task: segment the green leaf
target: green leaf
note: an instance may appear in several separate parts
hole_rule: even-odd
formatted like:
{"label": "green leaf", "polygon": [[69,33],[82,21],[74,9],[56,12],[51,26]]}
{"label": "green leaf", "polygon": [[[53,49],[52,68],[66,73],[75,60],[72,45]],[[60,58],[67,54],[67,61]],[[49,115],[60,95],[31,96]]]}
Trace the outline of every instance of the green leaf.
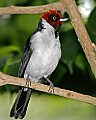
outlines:
{"label": "green leaf", "polygon": [[12,58],[11,58],[7,59],[7,60],[4,66],[2,71],[5,73],[6,73],[9,65],[12,61]]}
{"label": "green leaf", "polygon": [[38,25],[39,20],[40,18],[40,14],[35,14],[37,15],[18,15],[18,16],[16,20],[17,25],[20,29],[20,30],[24,31],[24,32],[29,34],[30,32],[34,32]]}
{"label": "green leaf", "polygon": [[8,3],[10,3],[6,0],[0,0],[0,5],[1,7],[8,6]]}
{"label": "green leaf", "polygon": [[67,70],[63,63],[61,62],[60,61],[57,67],[53,73],[51,77],[52,81],[53,80],[55,81],[53,83],[57,84],[63,77],[66,73],[67,71]]}
{"label": "green leaf", "polygon": [[20,49],[16,46],[10,45],[11,46],[0,47],[0,57],[6,56],[13,52],[16,52],[21,53]]}
{"label": "green leaf", "polygon": [[79,48],[80,46],[79,47],[79,42],[76,40],[77,38],[73,29],[65,32],[60,33],[61,46],[62,52],[62,56],[61,61],[66,64],[70,72],[71,75],[73,72],[73,64],[76,56]]}
{"label": "green leaf", "polygon": [[[21,54],[16,54],[18,55],[12,55],[5,57],[4,57],[0,60],[4,59],[5,58],[1,71],[2,71],[7,74],[9,74],[13,76],[17,76],[18,74],[18,70],[20,62],[21,56]],[[2,62],[3,61],[1,61],[1,62]]]}
{"label": "green leaf", "polygon": [[9,56],[0,57],[0,69],[2,72],[2,69],[5,65],[7,60],[11,57],[13,56],[11,55],[7,55]]}
{"label": "green leaf", "polygon": [[85,71],[88,65],[88,63],[84,55],[83,54],[79,54],[76,56],[75,63],[76,67],[78,67],[84,74],[85,72]]}
{"label": "green leaf", "polygon": [[94,8],[94,9],[91,13],[87,23],[86,26],[90,37],[92,41],[96,44],[96,8]]}

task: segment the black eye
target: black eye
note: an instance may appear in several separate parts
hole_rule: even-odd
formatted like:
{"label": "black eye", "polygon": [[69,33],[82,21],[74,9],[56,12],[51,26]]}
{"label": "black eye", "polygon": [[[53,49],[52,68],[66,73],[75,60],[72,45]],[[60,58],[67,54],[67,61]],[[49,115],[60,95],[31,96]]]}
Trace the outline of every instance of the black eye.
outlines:
{"label": "black eye", "polygon": [[59,17],[53,14],[52,13],[49,17],[49,19],[53,22],[57,21],[59,18]]}
{"label": "black eye", "polygon": [[57,19],[57,17],[55,16],[53,16],[53,21],[56,21]]}

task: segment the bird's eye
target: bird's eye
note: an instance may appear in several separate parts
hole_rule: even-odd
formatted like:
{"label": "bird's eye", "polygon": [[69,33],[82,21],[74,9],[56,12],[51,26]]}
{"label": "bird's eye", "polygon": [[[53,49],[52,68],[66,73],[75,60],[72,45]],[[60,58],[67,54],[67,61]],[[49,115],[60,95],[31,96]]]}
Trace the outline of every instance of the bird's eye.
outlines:
{"label": "bird's eye", "polygon": [[53,14],[52,13],[49,17],[49,19],[53,22],[57,21],[59,18],[59,17]]}
{"label": "bird's eye", "polygon": [[53,16],[53,21],[56,21],[57,19],[57,17],[55,16]]}

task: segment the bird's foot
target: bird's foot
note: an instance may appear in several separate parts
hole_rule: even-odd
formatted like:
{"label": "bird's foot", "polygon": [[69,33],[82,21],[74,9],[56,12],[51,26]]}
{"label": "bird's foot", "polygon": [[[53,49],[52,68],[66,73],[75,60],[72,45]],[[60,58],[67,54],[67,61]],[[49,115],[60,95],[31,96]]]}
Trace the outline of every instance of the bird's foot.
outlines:
{"label": "bird's foot", "polygon": [[50,86],[48,90],[49,94],[53,94],[54,92],[54,84],[49,80],[51,79],[49,79],[46,77],[45,77],[47,81],[50,85]]}
{"label": "bird's foot", "polygon": [[48,90],[49,94],[53,94],[54,92],[54,85],[51,81],[50,86]]}
{"label": "bird's foot", "polygon": [[26,82],[25,86],[27,87],[31,86],[31,82],[29,76],[28,76],[26,80]]}
{"label": "bird's foot", "polygon": [[25,87],[27,87],[31,86],[31,81],[26,81]]}

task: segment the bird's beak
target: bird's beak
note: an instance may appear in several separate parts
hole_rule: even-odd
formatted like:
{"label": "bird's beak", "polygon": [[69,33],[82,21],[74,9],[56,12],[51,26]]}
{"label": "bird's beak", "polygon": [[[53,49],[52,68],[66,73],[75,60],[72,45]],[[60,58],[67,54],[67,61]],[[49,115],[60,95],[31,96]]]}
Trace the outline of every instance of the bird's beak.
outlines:
{"label": "bird's beak", "polygon": [[67,21],[69,19],[67,18],[61,18],[60,21],[63,22]]}

